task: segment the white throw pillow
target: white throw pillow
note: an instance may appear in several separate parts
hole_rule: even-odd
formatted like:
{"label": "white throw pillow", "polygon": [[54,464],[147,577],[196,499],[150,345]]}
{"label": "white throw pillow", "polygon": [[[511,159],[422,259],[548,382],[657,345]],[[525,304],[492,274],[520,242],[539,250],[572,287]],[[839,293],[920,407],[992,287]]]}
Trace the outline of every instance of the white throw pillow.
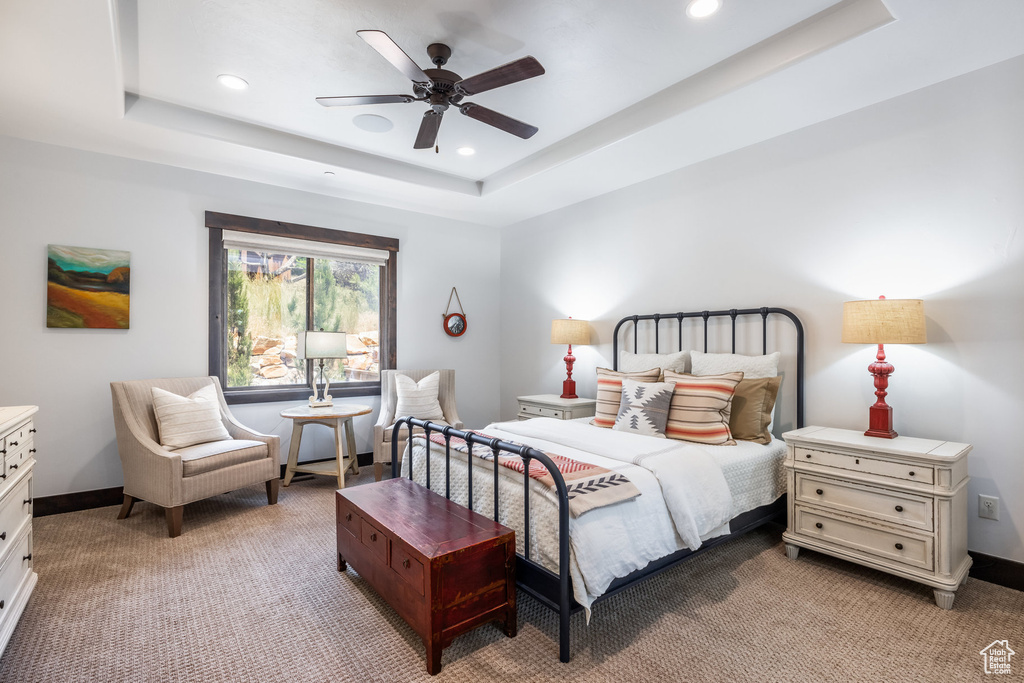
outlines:
{"label": "white throw pillow", "polygon": [[153,405],[158,427],[158,433],[161,445],[168,448],[177,449],[203,443],[232,439],[222,421],[216,388],[212,383],[185,397],[156,387],[152,388]]}
{"label": "white throw pillow", "polygon": [[656,354],[636,354],[626,351],[620,352],[619,371],[624,372],[641,372],[656,368],[683,373],[688,372],[688,365],[690,358],[690,352],[685,350],[674,353]]}
{"label": "white throw pillow", "polygon": [[736,354],[715,354],[692,350],[691,354],[692,364],[692,374],[697,376],[716,375],[734,372],[742,372],[744,379],[770,378],[778,376],[778,366],[781,353],[777,352],[759,356],[748,356]]}
{"label": "white throw pillow", "polygon": [[669,409],[675,387],[675,382],[649,383],[639,382],[629,379],[623,379],[620,406],[613,430],[664,438]]}
{"label": "white throw pillow", "polygon": [[436,422],[444,422],[444,415],[438,400],[440,377],[439,372],[435,371],[417,382],[405,375],[397,374],[395,380],[397,399],[397,405],[395,411],[396,418],[410,416],[422,420],[428,420]]}

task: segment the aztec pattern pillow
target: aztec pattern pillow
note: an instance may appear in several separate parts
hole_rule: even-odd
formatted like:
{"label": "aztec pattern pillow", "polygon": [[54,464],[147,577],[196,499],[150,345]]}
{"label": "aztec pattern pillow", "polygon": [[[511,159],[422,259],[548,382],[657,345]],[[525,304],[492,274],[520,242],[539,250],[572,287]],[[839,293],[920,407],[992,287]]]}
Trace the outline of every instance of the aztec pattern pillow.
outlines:
{"label": "aztec pattern pillow", "polygon": [[613,430],[664,438],[669,409],[675,384],[670,382],[654,383],[645,383],[623,378],[620,407]]}
{"label": "aztec pattern pillow", "polygon": [[777,376],[781,352],[758,356],[748,356],[737,354],[715,354],[692,350],[691,354],[692,364],[692,375],[712,375],[735,372],[742,372],[745,379],[753,379]]}
{"label": "aztec pattern pillow", "polygon": [[620,352],[619,367],[622,372],[639,372],[656,368],[683,373],[688,371],[688,366],[690,358],[690,352],[685,350],[674,353],[658,354],[637,354],[626,351]]}
{"label": "aztec pattern pillow", "polygon": [[216,388],[212,383],[185,397],[156,387],[151,389],[160,442],[165,448],[176,449],[209,442],[232,439],[221,419],[220,407]]}
{"label": "aztec pattern pillow", "polygon": [[782,378],[778,377],[751,379],[744,378],[737,386],[733,399],[729,425],[734,439],[750,441],[767,445],[771,440],[771,433],[768,428],[772,421],[772,415]]}
{"label": "aztec pattern pillow", "polygon": [[439,372],[435,371],[426,376],[418,382],[405,375],[395,374],[395,381],[397,400],[395,411],[396,418],[409,416],[422,420],[428,420],[436,422],[444,422],[444,415],[438,399],[440,378]]}
{"label": "aztec pattern pillow", "polygon": [[614,371],[604,368],[597,368],[597,400],[594,419],[589,423],[595,426],[606,428],[612,428],[615,423],[621,402],[622,380],[627,379],[651,382],[657,381],[661,373],[660,369],[656,368],[643,372],[627,373]]}
{"label": "aztec pattern pillow", "polygon": [[665,436],[670,438],[712,445],[735,445],[729,424],[732,401],[737,386],[744,377],[743,372],[733,372],[720,375],[698,376],[665,371],[666,382],[675,382],[675,388],[671,402]]}

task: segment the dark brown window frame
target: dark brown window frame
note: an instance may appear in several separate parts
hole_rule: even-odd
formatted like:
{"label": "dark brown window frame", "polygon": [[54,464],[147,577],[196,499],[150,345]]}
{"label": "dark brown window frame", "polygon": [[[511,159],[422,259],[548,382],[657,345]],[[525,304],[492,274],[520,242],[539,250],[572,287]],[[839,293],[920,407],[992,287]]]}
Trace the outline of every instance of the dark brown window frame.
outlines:
{"label": "dark brown window frame", "polygon": [[[398,239],[207,211],[204,222],[209,231],[209,373],[220,379],[227,402],[233,404],[298,400],[307,398],[312,393],[309,385],[291,385],[268,387],[250,387],[228,388],[226,378],[226,338],[223,326],[226,303],[227,260],[223,246],[223,230],[228,230],[314,241],[324,243],[387,250],[390,255],[380,278],[381,345],[380,369],[394,369],[397,363],[396,335]],[[378,381],[342,383],[331,386],[331,393],[337,398],[380,395],[380,385]]]}

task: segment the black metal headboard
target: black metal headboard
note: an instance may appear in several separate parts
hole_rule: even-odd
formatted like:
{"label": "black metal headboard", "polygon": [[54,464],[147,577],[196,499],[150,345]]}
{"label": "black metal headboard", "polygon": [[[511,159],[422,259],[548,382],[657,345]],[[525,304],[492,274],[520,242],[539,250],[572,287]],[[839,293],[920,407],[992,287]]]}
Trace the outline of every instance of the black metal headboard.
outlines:
{"label": "black metal headboard", "polygon": [[683,338],[684,320],[700,318],[703,322],[703,334],[704,352],[708,352],[708,322],[710,318],[727,317],[731,318],[731,352],[736,354],[736,340],[737,318],[744,316],[760,316],[762,323],[762,354],[768,354],[768,315],[781,315],[793,322],[796,334],[796,428],[804,427],[804,332],[802,324],[798,317],[788,309],[762,307],[762,308],[683,312],[663,314],[631,315],[621,319],[615,327],[613,335],[613,367],[618,370],[620,329],[627,323],[633,323],[633,353],[638,351],[638,326],[641,321],[653,321],[654,329],[655,353],[660,353],[660,341],[659,326],[662,321],[678,321],[678,339],[677,350],[683,351]]}

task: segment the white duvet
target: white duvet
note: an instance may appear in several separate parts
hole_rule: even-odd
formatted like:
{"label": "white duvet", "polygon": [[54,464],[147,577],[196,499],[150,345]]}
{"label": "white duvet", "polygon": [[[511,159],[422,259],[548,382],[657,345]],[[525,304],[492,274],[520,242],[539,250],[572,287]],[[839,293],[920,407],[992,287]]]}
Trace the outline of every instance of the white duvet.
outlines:
{"label": "white duvet", "polygon": [[[604,593],[612,581],[682,548],[697,549],[704,540],[728,533],[728,520],[745,511],[771,502],[780,495],[782,449],[778,442],[765,446],[743,442],[742,447],[709,447],[597,428],[583,422],[539,418],[520,422],[496,423],[479,430],[486,434],[616,471],[628,477],[642,494],[638,498],[590,511],[570,521],[570,569],[575,599],[586,608],[589,620],[591,602]],[[558,573],[557,514],[554,496],[540,482],[530,481],[530,558]],[[517,552],[525,555],[522,475],[499,467],[499,521],[517,531]],[[489,463],[474,459],[473,509],[493,518],[493,466]],[[464,455],[452,450],[451,499],[466,505],[468,494]],[[431,489],[445,495],[443,446],[431,450]],[[425,484],[426,461],[423,441],[417,441],[412,454],[414,479]],[[755,486],[736,487],[752,477],[726,475],[752,469],[758,473]],[[729,463],[725,473],[721,463]]]}

